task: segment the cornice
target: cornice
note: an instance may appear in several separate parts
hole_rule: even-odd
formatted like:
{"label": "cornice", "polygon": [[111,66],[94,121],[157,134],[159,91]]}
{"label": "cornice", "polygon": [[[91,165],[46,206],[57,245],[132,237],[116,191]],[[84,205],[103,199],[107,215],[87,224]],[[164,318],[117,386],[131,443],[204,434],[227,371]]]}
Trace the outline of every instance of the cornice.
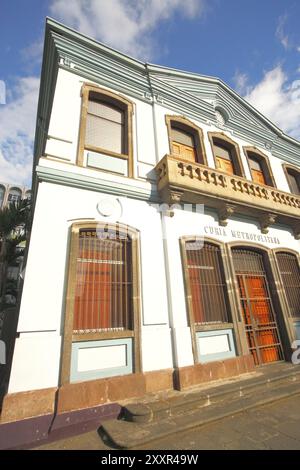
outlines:
{"label": "cornice", "polygon": [[102,179],[99,177],[96,178],[68,171],[60,170],[55,168],[45,167],[38,165],[36,169],[37,182],[45,182],[59,184],[66,186],[88,190],[91,190],[103,193],[122,196],[149,202],[159,202],[159,197],[155,186],[150,183],[148,183],[143,187],[136,185],[136,186],[129,184],[106,180]]}
{"label": "cornice", "polygon": [[300,142],[288,136],[235,92],[220,79],[151,64],[147,64],[106,46],[47,17],[46,24],[44,50],[38,111],[34,154],[36,159],[43,154],[52,105],[57,73],[59,68],[65,69],[86,79],[115,90],[134,98],[168,108],[187,117],[209,125],[218,126],[215,113],[217,107],[223,108],[229,117],[222,129],[252,144],[269,149],[273,155],[287,162],[300,166]]}

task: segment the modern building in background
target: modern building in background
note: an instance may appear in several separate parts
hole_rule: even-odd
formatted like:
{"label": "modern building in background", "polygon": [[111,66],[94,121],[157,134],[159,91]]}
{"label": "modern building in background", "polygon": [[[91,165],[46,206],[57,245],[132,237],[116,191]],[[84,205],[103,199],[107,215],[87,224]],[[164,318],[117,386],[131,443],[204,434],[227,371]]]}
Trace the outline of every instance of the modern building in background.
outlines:
{"label": "modern building in background", "polygon": [[48,18],[46,26],[45,44],[37,118],[33,175],[34,216],[9,388],[3,404],[2,422],[38,416],[48,416],[90,408],[151,392],[176,388],[181,390],[205,382],[249,372],[262,365],[291,359],[291,344],[300,335],[300,273],[299,269],[300,225],[300,142],[288,136],[219,79],[144,63],[122,54]]}
{"label": "modern building in background", "polygon": [[4,183],[0,181],[0,209],[7,206],[12,202],[16,202],[19,200],[26,199],[30,199],[31,197],[31,192],[30,188],[22,186],[10,184],[8,183]]}

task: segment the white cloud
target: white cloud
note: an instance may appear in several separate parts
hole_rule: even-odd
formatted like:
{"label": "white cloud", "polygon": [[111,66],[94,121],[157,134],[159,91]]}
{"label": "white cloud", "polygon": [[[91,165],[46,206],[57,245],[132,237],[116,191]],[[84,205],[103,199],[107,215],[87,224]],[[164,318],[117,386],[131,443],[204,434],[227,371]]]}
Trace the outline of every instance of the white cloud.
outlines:
{"label": "white cloud", "polygon": [[30,184],[32,168],[33,144],[39,84],[39,79],[34,76],[19,78],[13,90],[7,90],[12,99],[7,101],[7,105],[0,105],[0,121],[2,124],[0,128],[0,180],[7,182],[11,182],[21,184]]}
{"label": "white cloud", "polygon": [[285,49],[288,49],[290,46],[291,48],[290,41],[288,34],[285,33],[285,26],[287,22],[288,18],[288,15],[286,14],[284,15],[279,17],[278,24],[276,31],[276,36],[278,40],[279,40]]}
{"label": "white cloud", "polygon": [[237,71],[234,76],[233,79],[235,86],[236,91],[241,95],[247,94],[247,93],[249,90],[249,86],[248,81],[249,79],[246,73],[242,73]]}
{"label": "white cloud", "polygon": [[280,65],[265,73],[263,79],[248,92],[244,98],[260,111],[280,128],[293,137],[300,139],[300,80],[290,81]]}
{"label": "white cloud", "polygon": [[152,33],[161,22],[169,20],[177,13],[191,20],[203,14],[205,6],[207,0],[108,0],[72,0],[72,7],[64,0],[53,0],[50,8],[51,14],[61,21],[83,33],[88,35],[124,52],[140,58],[144,60],[148,60],[153,57],[159,45],[155,43],[155,39]]}
{"label": "white cloud", "polygon": [[43,38],[40,38],[28,46],[21,50],[21,56],[24,62],[25,62],[32,67],[33,67],[41,62],[42,58],[43,46]]}

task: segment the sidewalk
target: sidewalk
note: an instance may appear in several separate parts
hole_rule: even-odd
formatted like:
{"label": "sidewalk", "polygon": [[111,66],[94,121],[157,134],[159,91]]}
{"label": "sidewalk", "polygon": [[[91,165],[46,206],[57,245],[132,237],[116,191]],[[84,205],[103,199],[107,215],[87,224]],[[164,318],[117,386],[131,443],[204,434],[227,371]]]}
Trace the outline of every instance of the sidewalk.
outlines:
{"label": "sidewalk", "polygon": [[[300,395],[269,405],[253,409],[221,420],[212,424],[205,425],[183,433],[179,431],[170,437],[151,442],[151,444],[133,448],[133,450],[217,450],[292,450],[300,450]],[[93,450],[110,451],[115,449],[103,442],[96,430],[85,434],[39,447],[35,450]]]}
{"label": "sidewalk", "polygon": [[[186,392],[171,392],[145,398],[137,403],[123,403],[123,419],[104,422],[100,430],[104,443],[97,431],[95,431],[41,446],[40,449],[95,449],[108,450],[113,448],[134,449],[182,449],[185,444],[187,449],[208,448],[223,448],[226,443],[234,446],[229,448],[241,448],[243,444],[255,448],[257,430],[261,428],[259,443],[272,439],[276,440],[263,445],[294,445],[298,446],[297,436],[289,443],[289,434],[283,431],[280,426],[284,422],[287,429],[295,429],[299,427],[300,411],[299,403],[300,391],[300,367],[285,363],[279,363],[266,367],[257,368],[256,373],[238,379],[212,384]],[[293,417],[288,413],[278,416],[278,412],[284,402],[288,402],[293,409]],[[246,429],[244,433],[236,429],[239,424]],[[224,423],[226,431],[217,430]],[[250,434],[245,433],[249,422]],[[215,429],[211,437],[209,429]],[[268,422],[269,430],[264,429]],[[252,426],[254,435],[250,433]],[[290,421],[286,422],[285,415]],[[206,432],[209,436],[205,439]]]}

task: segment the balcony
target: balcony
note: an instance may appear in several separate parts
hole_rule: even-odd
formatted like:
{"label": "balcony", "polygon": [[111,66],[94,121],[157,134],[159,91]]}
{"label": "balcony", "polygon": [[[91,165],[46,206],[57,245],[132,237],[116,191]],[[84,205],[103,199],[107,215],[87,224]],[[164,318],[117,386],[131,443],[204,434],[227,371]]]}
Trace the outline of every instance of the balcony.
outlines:
{"label": "balcony", "polygon": [[157,182],[159,194],[164,202],[169,204],[184,203],[203,204],[216,210],[218,214],[220,226],[227,226],[228,218],[233,214],[240,214],[258,219],[262,233],[268,233],[270,225],[277,223],[288,225],[292,230],[296,239],[300,239],[300,196],[289,194],[271,187],[258,184],[235,175],[229,175],[202,165],[179,160],[170,155],[166,155],[156,166]]}

